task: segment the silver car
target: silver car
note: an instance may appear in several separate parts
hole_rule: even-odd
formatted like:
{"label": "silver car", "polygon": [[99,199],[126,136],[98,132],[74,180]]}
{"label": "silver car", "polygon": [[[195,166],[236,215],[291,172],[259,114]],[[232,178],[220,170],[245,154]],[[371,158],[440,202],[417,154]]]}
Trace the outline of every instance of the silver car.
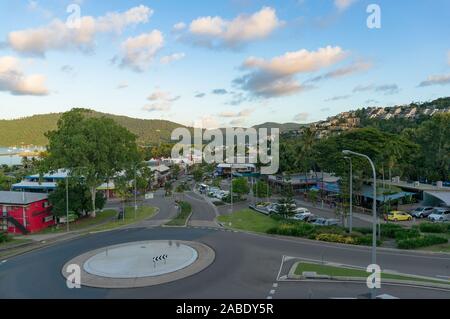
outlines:
{"label": "silver car", "polygon": [[408,213],[412,216],[418,218],[425,218],[432,214],[434,210],[434,208],[432,207],[419,207]]}
{"label": "silver car", "polygon": [[433,212],[433,213],[428,216],[428,219],[433,222],[443,222],[450,221],[450,209],[442,208],[436,208]]}

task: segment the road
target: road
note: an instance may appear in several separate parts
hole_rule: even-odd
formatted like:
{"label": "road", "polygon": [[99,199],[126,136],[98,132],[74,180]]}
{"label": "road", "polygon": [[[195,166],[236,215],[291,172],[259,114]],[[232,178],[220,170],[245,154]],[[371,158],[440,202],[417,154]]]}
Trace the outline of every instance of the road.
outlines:
{"label": "road", "polygon": [[[370,263],[370,251],[367,247],[346,246],[300,239],[275,237],[231,231],[219,227],[215,224],[216,210],[199,195],[187,193],[185,197],[193,206],[194,211],[188,228],[174,228],[158,227],[162,222],[174,213],[172,200],[156,197],[147,203],[159,207],[160,211],[155,220],[131,228],[102,233],[93,234],[22,255],[0,264],[0,298],[174,298],[178,299],[215,298],[249,299],[284,298],[307,298],[354,297],[368,291],[362,284],[277,282],[283,255],[326,261],[365,267]],[[164,239],[196,241],[206,244],[215,250],[216,258],[213,264],[203,271],[191,277],[164,285],[135,289],[100,289],[94,288],[68,289],[61,274],[61,268],[67,261],[87,251],[120,243],[147,240],[166,240]],[[382,268],[412,274],[431,276],[448,276],[450,272],[450,255],[406,252],[390,250],[379,250],[378,261]],[[384,285],[379,293],[389,293],[402,298],[450,298],[450,291],[431,290],[406,287],[395,287]]]}

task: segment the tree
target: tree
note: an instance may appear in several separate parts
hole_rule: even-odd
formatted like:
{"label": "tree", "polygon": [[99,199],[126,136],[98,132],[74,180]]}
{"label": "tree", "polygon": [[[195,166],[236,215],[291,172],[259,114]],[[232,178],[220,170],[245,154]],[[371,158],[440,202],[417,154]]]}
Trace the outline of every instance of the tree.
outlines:
{"label": "tree", "polygon": [[203,178],[203,174],[204,174],[202,169],[198,167],[193,171],[193,177],[196,183],[201,182]]}
{"label": "tree", "polygon": [[181,169],[179,165],[175,164],[174,166],[173,164],[172,170],[172,174],[175,179],[178,179]]}
{"label": "tree", "polygon": [[116,194],[121,198],[123,211],[125,214],[125,203],[129,200],[130,200],[132,196],[132,192],[130,182],[130,178],[126,175],[128,174],[124,174],[120,176],[119,176],[114,179],[115,189]]}
{"label": "tree", "polygon": [[258,198],[261,198],[270,197],[272,194],[267,182],[260,180],[253,186],[253,191],[254,195]]}
{"label": "tree", "polygon": [[283,198],[279,200],[278,204],[277,213],[284,218],[287,219],[295,215],[295,209],[294,207],[295,203],[293,199],[291,198]]}
{"label": "tree", "polygon": [[[69,203],[69,211],[73,212],[80,216],[83,215],[91,209],[91,200],[89,188],[84,184],[78,181],[70,180],[68,187]],[[67,198],[66,191],[66,181],[61,181],[53,192],[49,194],[49,201],[52,206],[52,212],[57,216],[62,216],[66,215],[67,204],[66,203]],[[102,192],[97,192],[96,199],[96,208],[102,209],[106,202],[106,198],[104,197]]]}
{"label": "tree", "polygon": [[250,191],[250,188],[248,182],[246,178],[240,177],[242,178],[239,178],[233,179],[232,186],[233,194],[237,194],[240,199],[243,195],[247,195]]}
{"label": "tree", "polygon": [[171,182],[167,181],[164,186],[165,192],[165,196],[170,196],[172,194],[173,188],[173,184]]}
{"label": "tree", "polygon": [[95,218],[97,187],[106,181],[139,162],[139,154],[136,142],[136,136],[112,120],[105,117],[89,117],[89,111],[81,109],[74,109],[63,114],[57,123],[57,129],[46,133],[48,139],[47,154],[42,167],[48,170],[56,170],[62,168],[69,169],[71,177],[83,178],[91,193],[91,216]]}

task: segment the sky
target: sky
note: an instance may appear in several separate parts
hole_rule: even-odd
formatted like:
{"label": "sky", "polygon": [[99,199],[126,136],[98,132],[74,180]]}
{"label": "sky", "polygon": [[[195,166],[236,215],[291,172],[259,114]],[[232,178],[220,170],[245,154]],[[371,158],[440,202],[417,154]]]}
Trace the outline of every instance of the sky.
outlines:
{"label": "sky", "polygon": [[306,123],[318,121],[341,112],[368,106],[389,106],[450,96],[450,1],[446,0],[369,0],[223,0],[219,1],[199,0],[186,1],[176,0],[131,1],[109,0],[40,0],[30,1],[2,0],[0,7],[0,119],[11,119],[37,114],[67,111],[74,107],[90,108],[97,111],[148,119],[164,119],[187,125],[210,128],[230,126],[249,126],[267,122],[291,122]]}

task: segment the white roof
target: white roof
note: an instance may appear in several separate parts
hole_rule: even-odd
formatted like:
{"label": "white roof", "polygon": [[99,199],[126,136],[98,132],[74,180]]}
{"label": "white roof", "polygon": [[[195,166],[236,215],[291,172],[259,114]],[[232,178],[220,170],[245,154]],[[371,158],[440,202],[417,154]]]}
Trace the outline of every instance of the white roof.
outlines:
{"label": "white roof", "polygon": [[157,171],[161,173],[163,173],[168,171],[171,169],[167,166],[163,165],[159,165],[159,166],[150,167],[150,168],[152,172]]}

